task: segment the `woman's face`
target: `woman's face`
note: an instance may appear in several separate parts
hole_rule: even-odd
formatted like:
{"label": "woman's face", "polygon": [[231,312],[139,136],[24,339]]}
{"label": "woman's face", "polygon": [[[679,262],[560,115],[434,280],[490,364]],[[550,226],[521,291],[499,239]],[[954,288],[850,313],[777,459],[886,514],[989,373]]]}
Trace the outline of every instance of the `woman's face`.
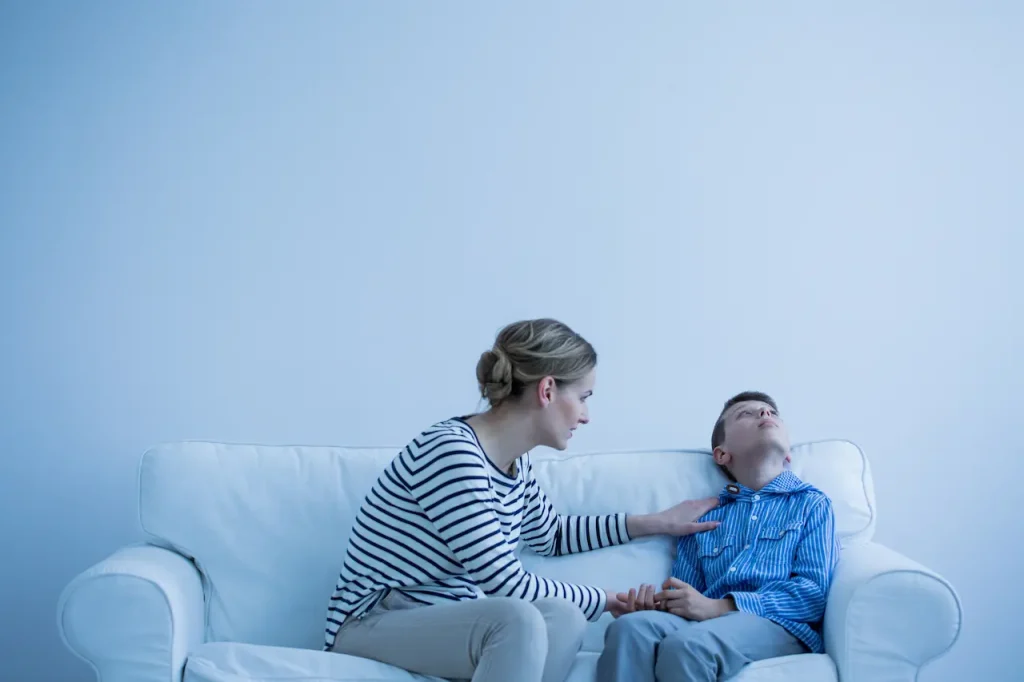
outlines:
{"label": "woman's face", "polygon": [[543,411],[541,415],[540,432],[541,444],[560,450],[565,450],[574,430],[581,425],[589,422],[589,413],[586,401],[592,395],[596,378],[596,371],[592,368],[586,375],[577,381],[559,386],[550,377],[541,382]]}

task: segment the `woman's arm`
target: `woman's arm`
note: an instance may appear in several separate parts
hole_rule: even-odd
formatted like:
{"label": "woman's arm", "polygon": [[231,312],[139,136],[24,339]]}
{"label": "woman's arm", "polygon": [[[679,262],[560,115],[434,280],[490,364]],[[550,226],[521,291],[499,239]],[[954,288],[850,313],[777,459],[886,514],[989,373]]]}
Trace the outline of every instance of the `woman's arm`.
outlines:
{"label": "woman's arm", "polygon": [[528,454],[524,459],[525,503],[521,538],[533,551],[543,556],[559,556],[588,551],[629,542],[633,536],[629,529],[627,515],[622,513],[605,515],[579,516],[558,514],[533,475],[532,466]]}
{"label": "woman's arm", "polygon": [[462,437],[441,438],[415,453],[407,448],[397,460],[393,471],[417,502],[439,537],[449,548],[475,584],[487,595],[515,597],[530,601],[547,597],[562,597],[577,604],[589,620],[595,620],[607,609],[607,595],[604,589],[567,583],[534,575],[526,571],[504,536],[499,519],[491,505],[492,495],[483,453],[473,444]]}
{"label": "woman's arm", "polygon": [[542,556],[555,556],[583,552],[624,543],[640,537],[663,534],[679,537],[713,529],[720,525],[718,521],[697,522],[699,518],[718,505],[718,497],[683,502],[658,513],[642,515],[628,515],[621,513],[607,515],[575,516],[558,514],[533,475],[532,465],[528,454],[525,459],[524,474],[526,500],[521,538],[532,549]]}
{"label": "woman's arm", "polygon": [[662,534],[680,537],[714,529],[720,525],[720,521],[697,521],[707,513],[719,505],[717,496],[703,499],[684,501],[672,507],[653,514],[641,515],[628,515],[627,520],[628,534],[633,538]]}

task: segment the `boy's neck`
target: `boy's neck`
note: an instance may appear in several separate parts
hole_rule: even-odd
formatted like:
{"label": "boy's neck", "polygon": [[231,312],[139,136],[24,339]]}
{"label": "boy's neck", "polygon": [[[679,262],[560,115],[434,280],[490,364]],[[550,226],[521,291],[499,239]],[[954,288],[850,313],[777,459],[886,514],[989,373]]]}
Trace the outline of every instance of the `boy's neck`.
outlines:
{"label": "boy's neck", "polygon": [[784,471],[784,461],[775,462],[773,457],[771,461],[765,461],[746,470],[735,468],[731,472],[739,484],[747,488],[755,491],[760,490],[767,485]]}

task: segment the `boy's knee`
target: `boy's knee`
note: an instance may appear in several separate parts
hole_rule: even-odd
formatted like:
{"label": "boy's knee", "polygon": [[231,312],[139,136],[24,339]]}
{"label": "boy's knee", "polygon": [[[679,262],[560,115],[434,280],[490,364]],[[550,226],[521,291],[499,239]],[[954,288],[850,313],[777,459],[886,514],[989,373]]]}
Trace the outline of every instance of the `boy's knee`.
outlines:
{"label": "boy's knee", "polygon": [[671,679],[676,678],[690,680],[694,682],[707,680],[712,681],[717,680],[717,658],[713,638],[706,630],[688,630],[684,635],[666,638],[660,645],[656,663],[656,675],[661,679]]}
{"label": "boy's knee", "polygon": [[654,632],[648,620],[644,618],[642,613],[632,613],[621,616],[611,622],[605,633],[605,647],[652,639]]}

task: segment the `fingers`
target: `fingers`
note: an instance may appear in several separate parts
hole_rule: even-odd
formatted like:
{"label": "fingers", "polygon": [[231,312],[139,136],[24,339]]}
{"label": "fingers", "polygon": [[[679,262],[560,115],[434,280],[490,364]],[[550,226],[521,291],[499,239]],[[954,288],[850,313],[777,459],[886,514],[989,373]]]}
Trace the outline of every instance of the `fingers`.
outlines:
{"label": "fingers", "polygon": [[663,590],[657,593],[654,597],[655,602],[659,603],[662,609],[668,609],[672,607],[673,603],[683,598],[689,591],[693,589],[689,584],[675,577],[670,577],[664,581],[662,586]]}
{"label": "fingers", "polygon": [[639,603],[638,608],[645,610],[655,610],[654,595],[654,586],[649,584],[645,584],[641,586],[641,590],[639,596]]}
{"label": "fingers", "polygon": [[675,589],[680,589],[684,587],[688,586],[688,584],[681,580],[675,577],[669,577],[663,582],[662,587],[664,590]]}
{"label": "fingers", "polygon": [[686,598],[679,589],[659,593],[655,598],[658,605],[658,610],[666,611],[670,612],[674,609],[685,608],[686,604]]}
{"label": "fingers", "polygon": [[720,521],[705,521],[707,522],[702,522],[690,524],[691,535],[712,530],[716,528],[720,525]]}

